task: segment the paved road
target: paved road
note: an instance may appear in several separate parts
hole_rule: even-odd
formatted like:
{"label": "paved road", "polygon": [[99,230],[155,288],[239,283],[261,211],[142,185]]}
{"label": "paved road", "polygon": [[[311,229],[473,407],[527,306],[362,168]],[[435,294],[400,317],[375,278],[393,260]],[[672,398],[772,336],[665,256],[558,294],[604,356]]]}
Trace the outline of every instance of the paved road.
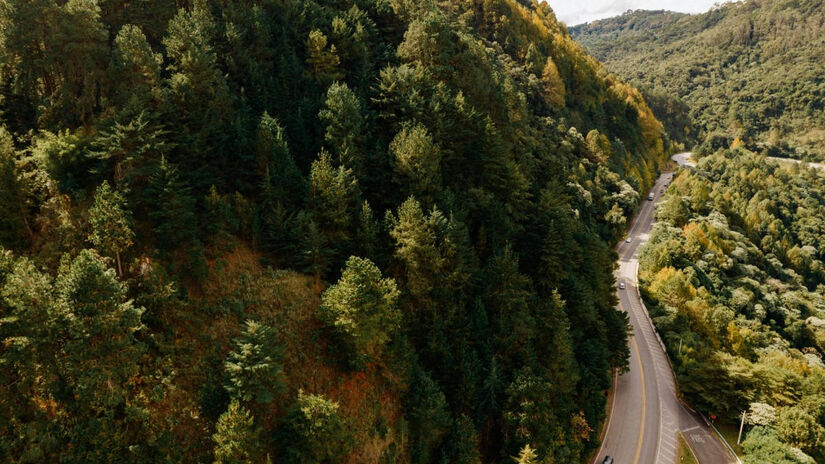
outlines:
{"label": "paved road", "polygon": [[[794,159],[771,157],[766,157],[767,159],[779,162],[802,163],[810,167],[821,170],[825,170],[825,163],[820,163],[808,162]],[[673,155],[673,159],[681,166],[695,166],[695,163],[690,158],[692,154],[688,152]]]}
{"label": "paved road", "polygon": [[[675,380],[665,353],[637,291],[638,247],[647,240],[652,225],[655,201],[645,201],[630,228],[631,243],[623,242],[618,248],[619,257],[618,282],[626,285],[618,291],[620,309],[628,313],[633,332],[630,341],[630,371],[617,378],[604,440],[594,462],[600,464],[606,455],[612,456],[617,464],[675,464],[677,448],[677,431],[682,432],[701,464],[727,464],[736,462],[735,458],[714,435],[701,417],[684,407],[677,398]],[[652,191],[657,200],[666,183],[672,178],[667,172],[658,179]],[[679,155],[673,158],[681,163]]]}

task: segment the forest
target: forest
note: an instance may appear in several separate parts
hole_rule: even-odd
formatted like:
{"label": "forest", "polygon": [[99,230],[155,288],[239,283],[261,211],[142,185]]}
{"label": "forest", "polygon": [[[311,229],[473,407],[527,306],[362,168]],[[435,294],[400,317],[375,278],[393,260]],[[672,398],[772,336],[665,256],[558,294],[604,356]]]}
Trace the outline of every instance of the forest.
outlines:
{"label": "forest", "polygon": [[611,70],[641,89],[656,116],[662,121],[671,137],[689,147],[696,145],[706,154],[729,147],[738,139],[750,150],[765,155],[825,161],[825,66],[825,11],[820,0],[746,0],[721,4],[706,13],[691,15],[662,11],[631,11],[619,16],[570,28],[571,34]]}
{"label": "forest", "polygon": [[[614,244],[674,146],[638,90],[610,72],[576,43],[546,4],[528,0],[0,0],[0,462],[426,463],[581,462],[597,445],[613,370],[628,366],[628,317],[615,309]],[[784,319],[776,301],[769,312],[788,347],[769,359],[803,370],[805,363],[790,347],[823,346],[823,336],[801,323],[817,304],[805,287],[822,276],[822,252],[803,243],[777,258],[800,264],[782,284],[797,287]],[[822,403],[759,400],[806,418],[822,417]],[[783,249],[796,234],[788,225],[771,245]],[[760,363],[761,342],[753,341],[743,362]],[[814,368],[797,378],[815,392]],[[797,233],[817,234],[810,220]]]}
{"label": "forest", "polygon": [[680,171],[658,206],[650,240],[641,253],[639,278],[647,305],[654,322],[665,343],[675,371],[681,393],[694,407],[736,426],[745,411],[744,463],[809,464],[825,461],[825,291],[825,173],[793,163],[779,164],[739,147],[702,158],[696,166]]}

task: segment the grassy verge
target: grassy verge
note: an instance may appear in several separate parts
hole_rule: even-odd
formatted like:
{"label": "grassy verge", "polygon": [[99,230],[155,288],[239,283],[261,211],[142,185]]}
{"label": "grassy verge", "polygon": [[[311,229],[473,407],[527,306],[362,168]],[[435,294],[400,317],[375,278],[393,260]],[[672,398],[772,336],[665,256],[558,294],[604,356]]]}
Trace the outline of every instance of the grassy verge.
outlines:
{"label": "grassy verge", "polygon": [[736,444],[738,435],[738,424],[729,424],[717,423],[714,424],[728,443],[734,450],[739,457],[743,457],[743,451],[741,446]]}
{"label": "grassy verge", "polygon": [[686,441],[681,433],[679,433],[678,438],[678,443],[677,458],[676,462],[679,464],[699,464],[695,457],[693,453],[688,446]]}

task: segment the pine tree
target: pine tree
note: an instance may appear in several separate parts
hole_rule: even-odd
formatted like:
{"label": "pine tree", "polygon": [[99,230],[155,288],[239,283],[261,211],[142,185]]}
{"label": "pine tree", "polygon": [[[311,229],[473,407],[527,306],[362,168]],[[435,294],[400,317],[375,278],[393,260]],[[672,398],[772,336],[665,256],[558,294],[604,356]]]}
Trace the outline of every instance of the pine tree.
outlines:
{"label": "pine tree", "polygon": [[108,35],[100,17],[100,9],[94,0],[70,0],[66,2],[56,2],[49,0],[6,0],[0,9],[2,53],[7,63],[16,63],[10,69],[16,90],[36,100],[43,99],[40,117],[53,123],[77,124],[91,121],[107,83],[108,45]]}
{"label": "pine tree", "polygon": [[284,457],[287,463],[318,464],[340,462],[352,446],[352,435],[339,411],[339,404],[320,394],[308,394],[299,389],[297,402],[287,419],[286,429],[284,436],[285,441],[282,445],[286,452]]}
{"label": "pine tree", "polygon": [[90,152],[91,157],[105,161],[108,165],[106,171],[111,172],[115,183],[119,190],[124,191],[128,194],[140,194],[139,190],[146,186],[151,170],[152,164],[158,162],[173,146],[167,141],[168,133],[162,126],[152,121],[146,112],[141,111],[136,117],[128,117],[128,122],[124,123],[115,120],[113,125],[100,131],[98,136],[93,143],[94,151]]}
{"label": "pine tree", "polygon": [[128,23],[122,27],[115,38],[111,64],[111,72],[114,78],[115,98],[121,106],[128,102],[135,105],[141,105],[159,97],[162,55],[153,51],[142,30],[137,26]]}
{"label": "pine tree", "polygon": [[15,247],[21,245],[25,239],[31,240],[34,234],[30,224],[29,206],[31,194],[31,187],[22,174],[18,157],[13,145],[12,137],[4,127],[0,127],[0,245]]}
{"label": "pine tree", "polygon": [[254,424],[254,419],[249,411],[236,400],[229,404],[228,410],[219,417],[216,430],[212,437],[215,444],[214,450],[215,464],[252,464],[256,462],[260,454],[260,431]]}
{"label": "pine tree", "polygon": [[448,433],[451,422],[450,416],[447,406],[446,398],[436,382],[420,367],[415,366],[411,374],[409,396],[407,400],[407,415],[409,419],[412,444],[411,448],[414,460],[418,462],[429,462],[434,451]]}
{"label": "pine tree", "polygon": [[420,204],[415,198],[411,197],[398,208],[397,218],[393,218],[393,226],[390,233],[396,243],[395,257],[403,263],[406,269],[405,285],[413,296],[425,296],[433,290],[435,277],[441,275],[443,261],[436,242],[437,238],[432,222],[436,216],[432,214],[429,218],[425,216]]}
{"label": "pine tree", "polygon": [[244,173],[252,167],[244,163],[232,162],[231,157],[237,156],[229,142],[233,118],[236,113],[233,109],[232,100],[226,80],[218,65],[218,58],[213,44],[217,30],[217,26],[205,0],[195,0],[191,9],[181,8],[169,24],[167,36],[163,40],[167,52],[169,77],[168,84],[168,114],[177,121],[169,127],[187,156],[174,159],[180,165],[187,181],[199,191],[204,192],[210,185],[217,184],[219,172],[225,175]]}
{"label": "pine tree", "polygon": [[305,195],[305,181],[290,152],[286,139],[285,129],[278,120],[265,113],[261,117],[258,125],[256,151],[257,157],[257,168],[259,175],[268,175],[272,190],[273,200],[279,202],[285,207],[291,210],[298,206]]}
{"label": "pine tree", "polygon": [[161,158],[150,178],[147,190],[148,202],[151,209],[149,213],[150,220],[154,223],[154,230],[158,245],[164,250],[172,250],[180,246],[191,245],[195,242],[197,225],[195,213],[195,203],[186,184],[181,180],[176,166],[168,162],[165,157]]}
{"label": "pine tree", "polygon": [[566,91],[564,82],[553,59],[548,56],[546,64],[542,72],[541,78],[542,86],[547,101],[553,105],[557,109],[562,109],[565,105]]}
{"label": "pine tree", "polygon": [[364,130],[365,121],[361,102],[352,90],[344,83],[335,82],[328,89],[323,109],[319,113],[319,118],[326,127],[324,138],[325,144],[337,157],[338,162],[347,168],[352,170],[357,179],[365,179],[366,154],[363,146]]}
{"label": "pine tree", "polygon": [[320,309],[321,318],[351,341],[359,352],[370,357],[378,355],[385,344],[391,340],[394,333],[400,326],[401,314],[397,306],[397,301],[399,294],[394,280],[390,278],[383,278],[377,266],[367,259],[352,256],[348,259],[339,281],[324,292]]}
{"label": "pine tree", "polygon": [[403,127],[390,144],[390,152],[392,156],[393,166],[397,173],[401,175],[402,185],[406,186],[408,192],[428,204],[433,202],[435,193],[441,190],[441,156],[440,149],[436,146],[426,128],[420,124],[416,124]]}
{"label": "pine tree", "polygon": [[121,260],[121,253],[125,251],[133,244],[134,234],[131,228],[131,215],[121,194],[110,187],[107,181],[104,181],[96,191],[93,205],[89,212],[89,221],[93,231],[88,238],[94,245],[104,253],[115,257],[119,276],[123,275]]}
{"label": "pine tree", "polygon": [[328,46],[328,38],[322,31],[315,29],[309,33],[306,43],[307,56],[306,63],[310,68],[312,76],[317,80],[321,82],[327,82],[337,80],[344,76],[339,70],[340,60],[335,45]]}
{"label": "pine tree", "polygon": [[234,340],[235,349],[229,354],[225,363],[225,370],[228,380],[226,387],[232,397],[243,402],[254,401],[258,403],[269,403],[274,399],[274,395],[286,389],[283,380],[282,353],[275,333],[272,328],[255,321],[247,320],[244,325],[243,331],[240,337]]}
{"label": "pine tree", "polygon": [[346,248],[352,238],[358,210],[360,193],[357,180],[352,171],[344,166],[333,167],[330,155],[326,152],[322,152],[317,160],[313,162],[310,174],[310,189],[307,201],[307,208],[311,213],[313,219],[326,237],[328,244],[339,249]]}
{"label": "pine tree", "polygon": [[537,454],[535,450],[531,448],[530,444],[526,444],[520,451],[518,456],[511,458],[518,464],[537,464],[540,462]]}
{"label": "pine tree", "polygon": [[[57,304],[61,310],[50,331],[56,335],[59,348],[54,359],[57,381],[51,393],[55,398],[66,397],[66,416],[62,418],[65,439],[75,444],[74,452],[78,461],[120,461],[129,455],[130,439],[141,441],[147,437],[139,435],[147,413],[141,399],[136,396],[131,384],[139,372],[139,361],[145,347],[136,340],[136,333],[143,327],[141,321],[142,308],[135,307],[126,292],[126,285],[117,279],[114,272],[93,251],[83,250],[72,262],[64,259],[54,283]],[[121,415],[124,408],[133,412],[135,419],[126,419]],[[109,442],[112,446],[98,446]]]}

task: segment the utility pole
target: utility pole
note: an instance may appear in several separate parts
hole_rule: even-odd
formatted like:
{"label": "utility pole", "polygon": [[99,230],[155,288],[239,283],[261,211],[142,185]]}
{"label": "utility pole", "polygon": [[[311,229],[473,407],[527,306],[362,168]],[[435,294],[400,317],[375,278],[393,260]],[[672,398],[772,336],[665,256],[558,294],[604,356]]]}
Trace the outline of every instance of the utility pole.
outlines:
{"label": "utility pole", "polygon": [[742,412],[742,417],[737,441],[737,445],[739,445],[741,441],[742,434],[746,415],[745,411]]}

